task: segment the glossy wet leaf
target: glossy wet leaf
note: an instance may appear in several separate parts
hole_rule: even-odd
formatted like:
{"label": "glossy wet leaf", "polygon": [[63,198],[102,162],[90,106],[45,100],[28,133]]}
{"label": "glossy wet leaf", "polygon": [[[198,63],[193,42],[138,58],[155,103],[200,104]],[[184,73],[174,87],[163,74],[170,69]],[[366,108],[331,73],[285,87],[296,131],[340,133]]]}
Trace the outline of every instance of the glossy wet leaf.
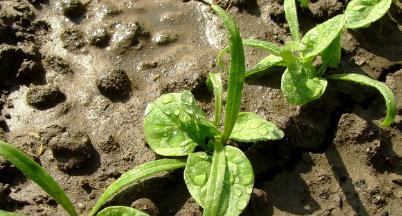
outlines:
{"label": "glossy wet leaf", "polygon": [[149,215],[141,211],[130,207],[122,206],[111,206],[113,207],[108,207],[104,209],[97,214],[97,216],[149,216]]}
{"label": "glossy wet leaf", "polygon": [[296,4],[295,0],[284,0],[284,5],[285,17],[287,22],[294,41],[300,41],[299,23],[298,24],[297,11]]}
{"label": "glossy wet leaf", "polygon": [[251,69],[246,71],[245,75],[246,77],[259,73],[264,72],[270,68],[277,66],[285,66],[284,62],[281,56],[269,55],[263,59],[259,62],[252,68]]}
{"label": "glossy wet leaf", "polygon": [[340,42],[341,37],[340,33],[331,43],[327,48],[325,48],[321,55],[322,61],[323,61],[323,65],[333,68],[337,68],[339,63],[340,63],[341,53],[341,40]]}
{"label": "glossy wet leaf", "polygon": [[236,24],[226,11],[216,5],[211,5],[212,9],[216,12],[221,19],[223,23],[229,34],[229,44],[231,55],[231,65],[228,80],[227,98],[224,122],[224,131],[222,137],[222,141],[225,142],[230,135],[234,125],[237,118],[238,113],[240,109],[240,105],[243,92],[244,83],[245,75],[245,61],[243,45],[239,30]]}
{"label": "glossy wet leaf", "polygon": [[192,94],[188,91],[184,91],[180,93],[171,93],[162,95],[146,108],[144,122],[144,131],[146,140],[150,147],[158,154],[168,156],[177,156],[186,155],[194,151],[195,147],[198,145],[204,145],[208,137],[213,137],[214,133],[218,132],[214,125],[208,121],[205,114],[198,106]]}
{"label": "glossy wet leaf", "polygon": [[348,4],[345,12],[347,19],[346,27],[354,29],[359,28],[363,28],[368,26],[382,17],[389,10],[392,0],[351,0]]}
{"label": "glossy wet leaf", "polygon": [[153,161],[142,164],[131,170],[125,173],[114,182],[105,189],[104,193],[100,197],[89,215],[91,216],[95,215],[101,208],[105,203],[121,191],[126,188],[133,185],[138,183],[143,180],[153,175],[163,172],[174,170],[186,166],[186,161],[182,159],[161,159],[159,160]]}
{"label": "glossy wet leaf", "polygon": [[358,74],[336,74],[326,77],[329,79],[348,81],[354,82],[359,84],[376,88],[382,95],[384,98],[386,106],[387,112],[386,116],[384,120],[380,122],[381,125],[386,127],[391,125],[393,123],[396,116],[396,112],[397,112],[395,100],[394,96],[392,92],[385,84],[378,81],[370,78],[366,76]]}
{"label": "glossy wet leaf", "polygon": [[306,75],[304,70],[302,65],[299,72],[295,73],[291,73],[289,67],[282,76],[281,86],[281,90],[285,97],[288,102],[295,105],[303,105],[314,100],[320,98],[324,94],[327,84],[327,80],[319,77],[310,78]]}
{"label": "glossy wet leaf", "polygon": [[[227,163],[227,167],[225,175],[223,193],[227,207],[224,216],[236,216],[241,214],[241,213],[248,204],[253,187],[254,181],[254,176],[252,167],[248,159],[241,150],[231,146],[225,146],[224,149]],[[185,174],[186,183],[193,198],[202,206],[204,206],[206,190],[206,178],[209,178],[209,172],[211,165],[212,158],[204,153],[194,153],[189,155],[189,162],[186,167]],[[198,168],[201,168],[199,172],[194,171]]]}
{"label": "glossy wet leaf", "polygon": [[219,127],[221,118],[222,108],[222,101],[223,87],[222,82],[221,75],[217,73],[209,73],[207,81],[207,86],[209,90],[213,92],[214,96],[215,104],[215,108],[214,123],[216,127]]}
{"label": "glossy wet leaf", "polygon": [[218,136],[214,142],[214,149],[209,176],[207,183],[207,187],[205,199],[204,204],[204,209],[203,216],[214,216],[223,215],[225,212],[228,204],[228,200],[226,199],[228,191],[224,190],[226,169],[227,164],[226,159],[224,148],[222,142]]}
{"label": "glossy wet leaf", "polygon": [[335,40],[342,30],[345,25],[346,21],[346,15],[338,15],[318,25],[314,28],[308,31],[304,36],[301,42],[306,45],[306,49],[304,52],[304,58],[308,58],[315,57],[331,44],[333,40]]}
{"label": "glossy wet leaf", "polygon": [[253,142],[271,140],[275,140],[282,139],[285,133],[276,126],[272,123],[267,121],[260,116],[255,113],[249,112],[240,112],[239,115],[231,135],[230,139],[241,142]]}
{"label": "glossy wet leaf", "polygon": [[0,140],[0,156],[4,157],[8,161],[16,167],[26,176],[33,181],[38,185],[51,197],[58,203],[72,216],[78,216],[70,200],[66,195],[64,191],[59,185],[48,173],[48,172],[27,155],[13,146],[5,142]]}

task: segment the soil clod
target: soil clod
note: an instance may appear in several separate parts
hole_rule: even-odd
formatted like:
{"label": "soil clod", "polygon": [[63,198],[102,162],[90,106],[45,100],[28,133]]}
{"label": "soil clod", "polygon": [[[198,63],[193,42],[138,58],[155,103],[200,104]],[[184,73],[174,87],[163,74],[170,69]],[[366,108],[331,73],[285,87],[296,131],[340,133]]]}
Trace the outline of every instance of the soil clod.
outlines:
{"label": "soil clod", "polygon": [[153,201],[147,198],[140,198],[142,199],[138,199],[131,204],[132,207],[138,209],[147,213],[151,216],[157,216],[159,215],[159,211],[155,204],[154,205]]}
{"label": "soil clod", "polygon": [[117,53],[122,53],[132,46],[138,46],[140,43],[139,39],[142,37],[146,37],[150,34],[137,22],[133,23],[120,23],[114,26],[115,31],[111,39],[109,49]]}
{"label": "soil clod", "polygon": [[122,70],[118,69],[114,69],[103,75],[97,79],[96,84],[100,92],[105,96],[112,100],[116,100],[123,99],[127,98],[130,94],[132,90],[131,89],[131,82],[129,78],[126,73]]}
{"label": "soil clod", "polygon": [[94,25],[87,30],[87,39],[89,43],[96,46],[103,47],[107,45],[110,39],[110,34],[105,26],[99,25]]}
{"label": "soil clod", "polygon": [[66,96],[56,87],[51,85],[46,85],[48,86],[31,86],[29,90],[27,91],[26,98],[27,103],[33,107],[38,109],[41,110],[49,109],[54,107],[58,104],[66,100]]}
{"label": "soil clod", "polygon": [[153,44],[154,43],[158,45],[164,45],[177,41],[178,37],[178,34],[170,30],[162,30],[158,32],[152,37]]}
{"label": "soil clod", "polygon": [[81,1],[77,0],[61,0],[61,8],[64,15],[71,18],[79,16],[83,14],[84,12],[84,6]]}
{"label": "soil clod", "polygon": [[73,51],[79,49],[85,46],[84,36],[82,32],[80,30],[73,28],[67,28],[61,33],[60,38],[63,42],[63,48],[68,49],[66,50]]}
{"label": "soil clod", "polygon": [[49,143],[49,146],[52,151],[54,158],[57,160],[59,169],[66,172],[73,171],[86,167],[93,156],[95,155],[93,146],[89,137],[85,132],[77,131],[72,131],[68,130],[52,138]]}

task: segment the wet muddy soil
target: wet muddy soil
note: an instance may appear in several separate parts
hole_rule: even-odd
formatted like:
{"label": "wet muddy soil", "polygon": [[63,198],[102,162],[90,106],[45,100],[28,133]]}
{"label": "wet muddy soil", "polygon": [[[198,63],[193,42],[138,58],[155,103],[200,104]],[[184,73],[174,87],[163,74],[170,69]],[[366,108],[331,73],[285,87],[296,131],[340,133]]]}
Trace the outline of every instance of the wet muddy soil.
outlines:
{"label": "wet muddy soil", "polygon": [[[226,45],[226,34],[218,19],[207,6],[199,1],[163,0],[80,0],[2,0],[0,5],[0,137],[34,157],[65,189],[80,214],[87,214],[104,189],[126,171],[142,163],[160,158],[146,145],[142,125],[144,109],[148,103],[164,93],[191,90],[207,114],[212,118],[213,100],[205,85],[206,73],[218,70],[215,60],[218,50]],[[256,175],[256,181],[251,200],[243,215],[251,216],[280,215],[387,215],[402,216],[402,63],[401,4],[393,3],[390,12],[368,28],[356,31],[348,30],[342,37],[342,66],[332,73],[344,71],[364,74],[384,82],[394,91],[398,105],[397,121],[389,128],[379,128],[378,121],[384,116],[385,110],[383,99],[375,90],[347,83],[330,82],[323,98],[301,107],[288,105],[280,91],[280,77],[283,71],[279,68],[268,71],[263,75],[251,77],[246,81],[242,110],[257,112],[283,129],[286,135],[282,141],[254,143],[230,143],[243,149],[251,161]],[[189,216],[202,215],[202,210],[189,195],[180,171],[157,176],[125,191],[113,199],[110,204],[130,205],[155,215],[168,216],[174,215]],[[221,1],[238,22],[243,37],[268,40],[279,45],[290,39],[281,0],[249,0],[245,1]],[[28,180],[14,167],[0,157],[0,208],[30,215],[66,215],[61,207],[32,182]],[[310,2],[310,10],[299,8],[302,33],[307,32],[315,24],[341,13],[345,7],[345,1],[319,0]],[[249,67],[266,54],[246,48]]]}

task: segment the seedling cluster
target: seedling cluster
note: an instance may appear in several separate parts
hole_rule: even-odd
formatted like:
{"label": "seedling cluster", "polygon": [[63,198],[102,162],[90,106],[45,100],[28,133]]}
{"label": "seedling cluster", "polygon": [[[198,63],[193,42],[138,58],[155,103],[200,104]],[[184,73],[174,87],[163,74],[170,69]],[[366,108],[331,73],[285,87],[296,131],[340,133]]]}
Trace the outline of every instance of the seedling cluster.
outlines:
{"label": "seedling cluster", "polygon": [[[337,67],[340,60],[340,36],[344,28],[360,28],[368,25],[381,17],[389,7],[391,0],[370,1],[366,0],[351,0],[345,14],[337,16],[317,26],[308,32],[301,38],[298,25],[295,0],[284,0],[284,6],[287,20],[294,40],[280,47],[268,42],[249,39],[242,40],[236,23],[220,6],[212,5],[212,9],[218,14],[229,34],[229,46],[221,51],[218,57],[218,63],[223,68],[222,57],[225,52],[231,52],[231,63],[228,78],[227,96],[223,121],[221,126],[223,88],[221,75],[217,73],[210,73],[207,82],[208,87],[213,93],[215,101],[214,119],[210,121],[198,105],[191,92],[169,93],[161,96],[147,106],[144,119],[144,132],[147,143],[158,154],[164,156],[175,156],[176,159],[162,159],[145,163],[125,173],[107,188],[88,215],[108,216],[117,215],[146,216],[144,212],[126,206],[114,206],[101,209],[111,198],[124,189],[158,173],[184,168],[184,180],[190,193],[197,203],[204,208],[203,216],[239,216],[248,204],[254,183],[254,175],[252,167],[248,159],[241,150],[226,143],[229,139],[241,142],[252,142],[282,139],[285,134],[278,127],[254,113],[248,112],[239,112],[245,77],[262,72],[273,66],[282,66],[287,68],[282,77],[282,91],[288,102],[297,105],[303,105],[322,96],[327,85],[327,79],[346,80],[377,88],[385,98],[387,107],[387,115],[382,125],[387,126],[392,123],[396,112],[394,97],[389,89],[383,84],[368,77],[357,74],[338,74],[325,76],[325,72],[328,67]],[[28,156],[10,144],[0,141],[0,155],[13,164],[57,201],[71,216],[78,216],[71,202],[63,190],[45,170]],[[272,53],[246,72],[243,44],[264,49]],[[313,61],[317,56],[321,56],[323,63],[319,68],[315,68]],[[19,215],[14,213],[0,211],[0,215]],[[303,0],[302,5],[308,2]]]}
{"label": "seedling cluster", "polygon": [[[285,17],[288,23],[293,40],[280,47],[271,42],[251,39],[247,39],[243,40],[245,45],[262,49],[271,53],[246,72],[246,77],[265,72],[270,68],[275,66],[286,67],[281,80],[281,91],[288,102],[295,105],[303,105],[319,98],[324,94],[329,80],[339,80],[348,81],[376,88],[382,94],[385,99],[387,110],[387,114],[384,120],[380,124],[383,126],[388,126],[393,122],[396,115],[396,108],[394,96],[387,86],[382,83],[363,75],[350,73],[327,75],[325,74],[328,68],[337,68],[340,62],[341,54],[341,36],[346,28],[356,29],[366,27],[383,16],[387,11],[391,4],[392,0],[352,0],[348,5],[344,14],[338,15],[310,29],[302,38],[300,34],[295,0],[284,0],[284,5]],[[222,60],[225,53],[230,51],[230,47],[225,47],[218,56],[218,64],[224,69],[223,61]],[[313,64],[314,60],[318,57],[321,57],[322,63],[318,68]],[[300,2],[303,7],[308,2],[304,0]]]}

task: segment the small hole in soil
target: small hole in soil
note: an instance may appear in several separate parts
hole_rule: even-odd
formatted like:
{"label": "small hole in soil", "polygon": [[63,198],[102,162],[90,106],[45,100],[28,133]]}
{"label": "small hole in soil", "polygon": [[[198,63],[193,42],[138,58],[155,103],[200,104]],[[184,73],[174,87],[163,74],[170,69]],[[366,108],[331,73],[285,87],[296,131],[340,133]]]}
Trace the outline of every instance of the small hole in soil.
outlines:
{"label": "small hole in soil", "polygon": [[402,69],[402,64],[394,64],[390,66],[382,71],[379,77],[379,81],[385,82],[386,81],[386,77],[390,74],[392,74]]}

